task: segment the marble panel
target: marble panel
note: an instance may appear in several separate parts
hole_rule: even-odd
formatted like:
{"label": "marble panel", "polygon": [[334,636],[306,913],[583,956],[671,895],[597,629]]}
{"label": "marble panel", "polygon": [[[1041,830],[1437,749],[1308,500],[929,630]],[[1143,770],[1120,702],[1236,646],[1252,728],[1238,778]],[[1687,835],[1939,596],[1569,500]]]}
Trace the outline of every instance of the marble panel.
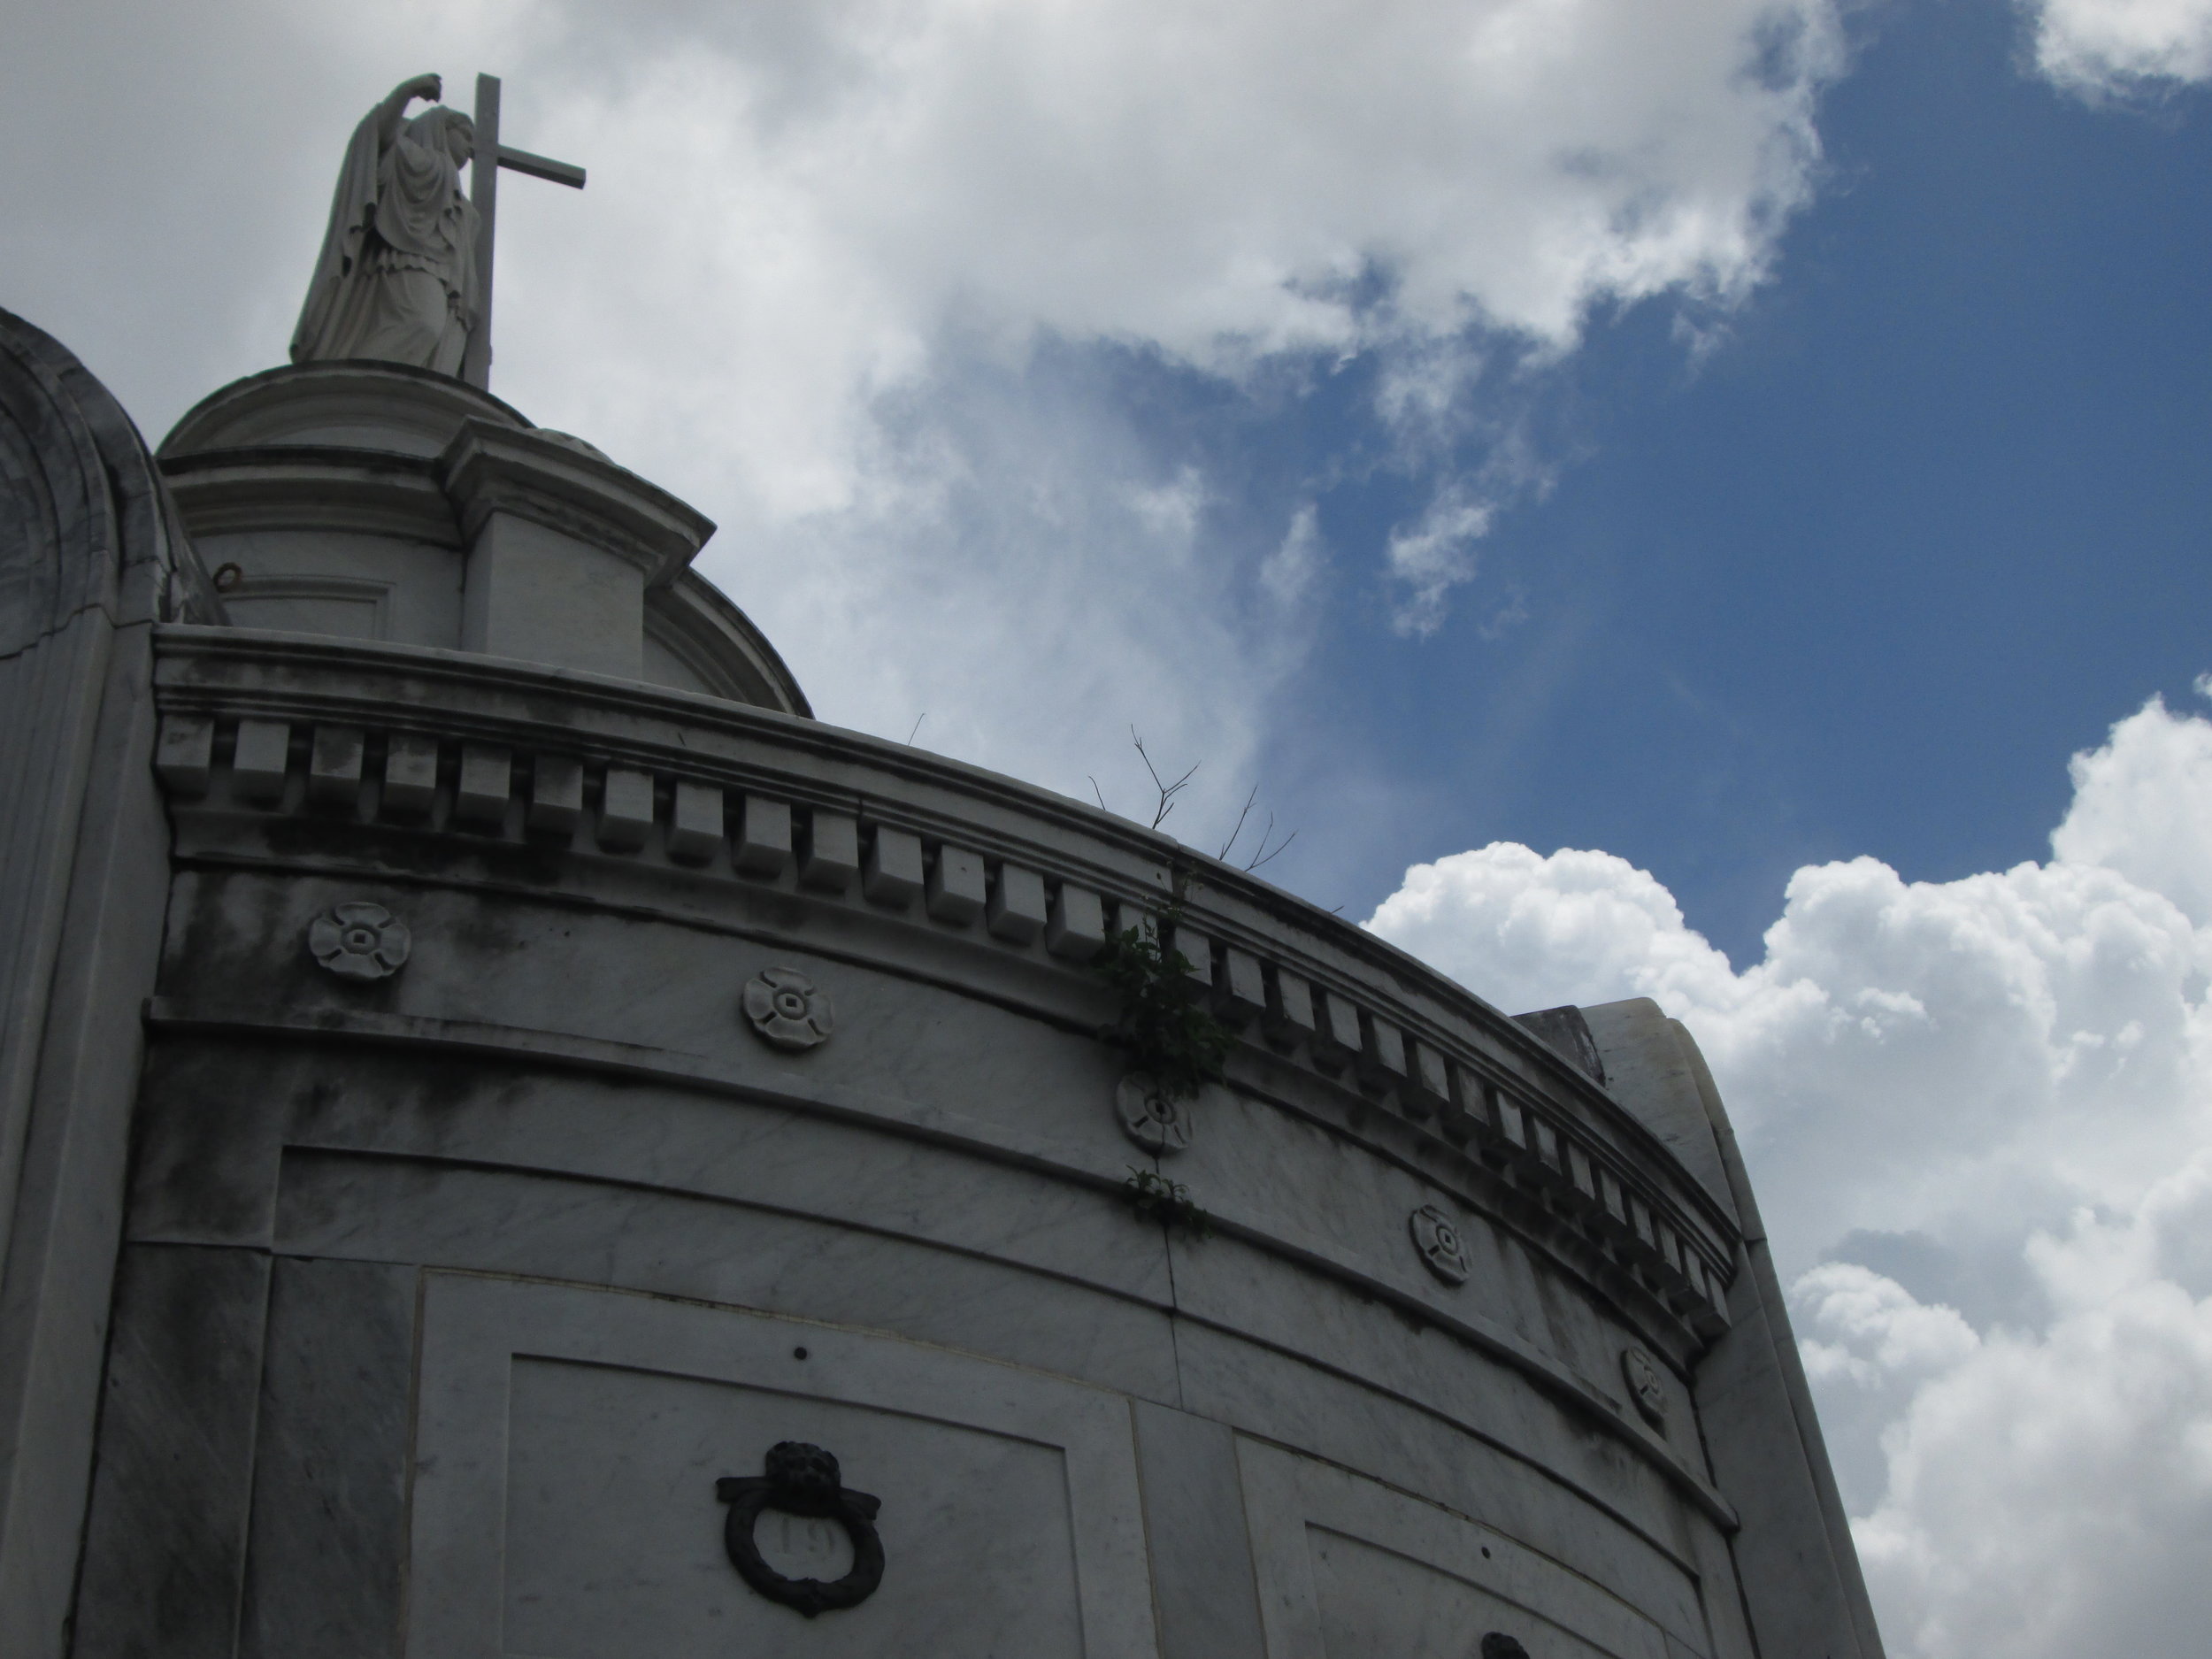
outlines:
{"label": "marble panel", "polygon": [[242,1602],[240,1659],[292,1659],[302,1655],[362,1656],[397,1655],[402,1631],[405,1517],[418,1274],[413,1267],[333,1261],[280,1260],[274,1263],[256,1443],[250,1544]]}
{"label": "marble panel", "polygon": [[1263,1659],[1264,1647],[1233,1433],[1223,1425],[1161,1405],[1138,1402],[1134,1407],[1147,1531],[1164,1659]]}
{"label": "marble panel", "polygon": [[[383,534],[335,527],[248,528],[250,519],[219,530],[201,504],[205,497],[190,477],[178,480],[195,548],[208,571],[233,563],[241,568],[225,596],[227,616],[233,626],[326,634],[451,649],[461,645],[461,562],[450,549],[425,538],[444,505],[426,488],[429,517],[412,523],[418,496],[403,488],[403,506],[383,520]],[[312,480],[322,518],[347,511],[332,499],[354,495],[343,473],[331,473]],[[243,472],[232,472],[232,495],[237,497]],[[380,483],[399,482],[388,474]]]}
{"label": "marble panel", "polygon": [[[1176,1171],[1203,1206],[1224,1219],[1345,1264],[1458,1317],[1472,1314],[1501,1325],[1535,1346],[1553,1348],[1555,1336],[1536,1292],[1527,1251],[1510,1233],[1471,1213],[1412,1171],[1386,1163],[1328,1125],[1290,1114],[1230,1089],[1209,1088],[1192,1108],[1198,1132]],[[1432,1202],[1444,1205],[1459,1221],[1472,1271],[1466,1285],[1449,1291],[1434,1286],[1406,1234],[1406,1216]]]}
{"label": "marble panel", "polygon": [[[755,1204],[407,1158],[296,1150],[287,1156],[277,1248],[299,1256],[400,1262],[575,1280],[827,1318],[1007,1359],[1151,1399],[1173,1399],[1175,1358],[1158,1233],[1100,1195],[1081,1194],[1079,1210],[1041,1191],[1025,1202],[1002,1181],[930,1179],[935,1164],[902,1165],[914,1194],[902,1212],[896,1171],[881,1171],[858,1183],[858,1218],[895,1224],[904,1235],[791,1213],[809,1197],[803,1185],[780,1192],[772,1170],[764,1171]],[[1148,1303],[1100,1282],[1148,1271],[1159,1301]],[[826,1165],[837,1148],[819,1147]]]}
{"label": "marble panel", "polygon": [[296,1090],[317,1087],[320,1068],[309,1050],[265,1050],[249,1087],[242,1087],[239,1052],[229,1041],[163,1035],[149,1044],[140,1093],[126,1236],[146,1242],[266,1245],[271,1238],[283,1137]]}
{"label": "marble panel", "polygon": [[1270,1659],[1364,1659],[1377,1655],[1473,1655],[1485,1634],[1494,1631],[1517,1638],[1536,1659],[1669,1659],[1665,1632],[1646,1612],[1497,1527],[1392,1490],[1371,1479],[1248,1440],[1239,1441]]}
{"label": "marble panel", "polygon": [[[1528,1373],[1446,1330],[1389,1316],[1354,1288],[1301,1271],[1272,1256],[1228,1240],[1173,1245],[1179,1311],[1322,1365],[1347,1371],[1464,1424],[1522,1456],[1559,1470],[1563,1477],[1599,1491],[1617,1503],[1657,1507],[1644,1518],[1651,1525],[1673,1507],[1655,1477],[1640,1479],[1643,1463],[1545,1393]],[[1464,1286],[1437,1286],[1440,1301],[1472,1290],[1495,1250],[1481,1224],[1461,1218],[1463,1246],[1477,1271]],[[1415,1255],[1402,1213],[1396,1230],[1409,1258]],[[1625,1439],[1632,1411],[1620,1410]]]}
{"label": "marble panel", "polygon": [[590,541],[508,511],[492,511],[486,518],[471,513],[474,541],[467,556],[460,609],[460,646],[465,650],[636,680],[643,665],[643,570]]}
{"label": "marble panel", "polygon": [[[930,1653],[1147,1659],[1157,1655],[1128,1405],[1113,1394],[918,1345],[816,1324],[573,1287],[438,1274],[426,1282],[411,1521],[408,1655],[413,1659],[504,1654],[561,1659],[767,1652],[824,1659]],[[768,1448],[787,1439],[820,1445],[838,1458],[847,1484],[878,1497],[885,1567],[880,1588],[858,1606],[810,1619],[747,1588],[724,1555],[718,1478],[755,1475]],[[754,1535],[778,1571],[818,1576],[842,1564],[837,1539],[771,1513]]]}
{"label": "marble panel", "polygon": [[[1671,1494],[1653,1485],[1646,1501],[1625,1508],[1600,1502],[1574,1473],[1513,1454],[1460,1425],[1471,1418],[1486,1433],[1500,1419],[1485,1414],[1486,1402],[1498,1396],[1467,1390],[1450,1416],[1377,1380],[1311,1364],[1189,1320],[1178,1325],[1178,1357],[1184,1409],[1234,1426],[1241,1432],[1336,1463],[1453,1510],[1471,1515],[1552,1557],[1642,1610],[1657,1623],[1701,1643],[1705,1624],[1692,1568],[1700,1560],[1692,1540],[1698,1530]],[[1619,1465],[1624,1486],[1644,1479],[1627,1468],[1627,1454],[1591,1432],[1582,1444],[1583,1465],[1605,1458]]]}
{"label": "marble panel", "polygon": [[[502,897],[383,882],[271,879],[237,872],[196,883],[171,936],[192,940],[167,982],[213,1017],[276,1018],[308,1033],[353,1010],[424,1023],[426,1037],[449,1032],[465,1053],[478,1035],[502,1035],[501,1048],[523,1063],[534,1048],[571,1054],[573,1037],[602,1047],[598,1058],[664,1064],[675,1075],[712,1079],[718,1092],[753,1087],[848,1116],[880,1116],[913,1133],[979,1136],[1018,1156],[1044,1156],[1118,1182],[1128,1158],[1111,1107],[1118,1058],[1092,1034],[1110,1011],[1106,988],[1085,980],[1056,985],[1076,1018],[1064,1024],[1023,1018],[990,1001],[801,949],[598,912],[518,904]],[[403,972],[370,986],[346,985],[304,967],[301,942],[313,917],[333,902],[379,902],[406,920],[414,949]],[[797,1056],[763,1045],[739,1012],[742,985],[769,965],[796,969],[826,994],[836,1011],[836,1035]],[[997,944],[910,926],[902,930],[941,950],[970,952],[1016,979],[1022,971]],[[459,1057],[451,1046],[425,1052],[434,1067]],[[849,923],[884,926],[879,918],[855,912]],[[761,902],[791,907],[791,895],[762,895]],[[825,926],[824,946],[844,942]]]}
{"label": "marble panel", "polygon": [[241,1577],[245,1554],[269,1260],[257,1251],[166,1246],[129,1246],[122,1252],[76,1618],[74,1659],[234,1659]]}

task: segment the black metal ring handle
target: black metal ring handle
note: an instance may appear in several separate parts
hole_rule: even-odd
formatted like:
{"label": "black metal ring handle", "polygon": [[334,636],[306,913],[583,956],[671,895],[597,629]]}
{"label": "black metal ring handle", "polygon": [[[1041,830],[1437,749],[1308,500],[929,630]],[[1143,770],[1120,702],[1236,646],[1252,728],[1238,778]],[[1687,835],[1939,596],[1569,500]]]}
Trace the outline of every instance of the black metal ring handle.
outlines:
{"label": "black metal ring handle", "polygon": [[[849,1609],[866,1600],[881,1585],[886,1556],[873,1521],[881,1505],[878,1497],[841,1487],[834,1458],[815,1447],[787,1441],[772,1448],[765,1461],[765,1477],[728,1477],[717,1480],[717,1497],[730,1505],[725,1529],[726,1549],[735,1570],[755,1592],[812,1618],[823,1611]],[[762,1556],[753,1532],[761,1513],[771,1508],[805,1517],[834,1519],[845,1528],[853,1547],[854,1564],[843,1577],[827,1583],[812,1578],[791,1578],[773,1570]]]}

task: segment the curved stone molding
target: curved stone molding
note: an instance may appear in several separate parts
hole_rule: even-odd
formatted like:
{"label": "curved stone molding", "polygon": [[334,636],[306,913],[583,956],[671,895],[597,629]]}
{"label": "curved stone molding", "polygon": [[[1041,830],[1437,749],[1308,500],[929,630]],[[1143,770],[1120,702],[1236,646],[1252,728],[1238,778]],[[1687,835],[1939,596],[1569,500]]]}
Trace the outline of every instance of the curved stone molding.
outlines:
{"label": "curved stone molding", "polygon": [[472,419],[527,431],[533,425],[525,416],[490,394],[452,377],[401,365],[362,362],[320,362],[276,368],[232,382],[203,399],[182,417],[161,443],[159,456],[165,465],[183,456],[273,447],[338,447],[431,459]]}
{"label": "curved stone molding", "polygon": [[1655,1427],[1663,1425],[1666,1412],[1667,1395],[1658,1364],[1646,1350],[1631,1345],[1621,1354],[1621,1368],[1629,1393],[1640,1414]]}
{"label": "curved stone molding", "polygon": [[[717,1481],[717,1496],[730,1506],[725,1530],[726,1549],[733,1566],[754,1591],[814,1619],[822,1611],[854,1608],[879,1588],[886,1564],[883,1547],[872,1521],[881,1507],[878,1497],[842,1487],[838,1460],[823,1448],[787,1440],[772,1446],[764,1458],[764,1477],[724,1478]],[[847,1532],[853,1548],[853,1566],[841,1578],[827,1583],[810,1578],[790,1579],[769,1566],[760,1554],[753,1532],[762,1511],[772,1508],[798,1516],[837,1520]]]}
{"label": "curved stone molding", "polygon": [[382,906],[367,901],[340,903],[313,920],[308,933],[309,951],[324,969],[341,978],[373,981],[389,977],[407,962],[411,948],[411,936],[405,924]]}
{"label": "curved stone molding", "polygon": [[744,1014],[755,1031],[772,1046],[789,1051],[804,1051],[826,1041],[833,1030],[833,1013],[829,997],[804,974],[795,969],[773,967],[763,971],[745,987],[741,1000]]}
{"label": "curved stone molding", "polygon": [[[792,926],[833,905],[868,918],[864,959],[882,949],[934,976],[951,926],[970,926],[959,968],[1027,1006],[1079,1020],[1069,980],[1113,930],[1154,904],[1165,874],[1152,837],[1023,786],[787,716],[638,687],[562,687],[575,716],[556,741],[534,718],[547,677],[527,665],[398,646],[238,637],[223,629],[167,628],[157,664],[164,725],[157,769],[192,838],[263,834],[236,811],[309,820],[334,852],[373,820],[379,834],[465,837],[471,856],[571,857],[563,883],[624,880],[601,861],[613,854],[657,913],[723,912],[733,879],[796,899]],[[1732,1213],[1587,1076],[1524,1026],[1392,960],[1387,982],[1351,955],[1386,949],[1254,883],[1217,872],[1206,892],[1204,963],[1190,987],[1238,1033],[1230,1056],[1231,1088],[1329,1115],[1337,1130],[1450,1194],[1452,1214],[1482,1213],[1624,1310],[1636,1337],[1673,1365],[1727,1332],[1737,1226]],[[1019,956],[1061,971],[1011,979],[1005,970]],[[1132,1132],[1147,1148],[1172,1147],[1156,1124]],[[766,943],[787,928],[754,920],[745,929]],[[915,940],[893,945],[885,923],[917,929]],[[879,810],[902,790],[918,791],[894,814]],[[319,690],[303,701],[297,677],[311,671]]]}
{"label": "curved stone molding", "polygon": [[1455,1286],[1465,1282],[1471,1271],[1456,1224],[1438,1206],[1431,1204],[1418,1208],[1409,1217],[1409,1232],[1427,1268],[1441,1281]]}
{"label": "curved stone molding", "polygon": [[1168,1156],[1189,1146],[1194,1133],[1190,1102],[1170,1099],[1154,1079],[1144,1073],[1132,1072],[1122,1078],[1116,1090],[1116,1112],[1123,1129],[1132,1141],[1151,1153]]}

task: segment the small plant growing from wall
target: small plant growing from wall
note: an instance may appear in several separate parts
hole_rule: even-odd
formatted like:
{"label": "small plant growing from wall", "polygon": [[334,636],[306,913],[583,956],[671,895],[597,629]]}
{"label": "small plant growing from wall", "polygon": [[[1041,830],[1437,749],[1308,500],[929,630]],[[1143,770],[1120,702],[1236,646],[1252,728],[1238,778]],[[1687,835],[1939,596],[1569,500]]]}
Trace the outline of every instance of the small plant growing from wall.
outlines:
{"label": "small plant growing from wall", "polygon": [[1095,969],[1116,992],[1119,1005],[1117,1019],[1101,1033],[1103,1041],[1125,1052],[1133,1070],[1149,1077],[1164,1096],[1175,1101],[1192,1099],[1209,1083],[1220,1080],[1233,1033],[1191,994],[1189,977],[1194,966],[1179,951],[1161,943],[1166,931],[1180,916],[1180,903],[1167,907],[1153,928],[1133,926],[1110,936]]}
{"label": "small plant growing from wall", "polygon": [[[1112,935],[1095,969],[1118,995],[1118,1018],[1100,1033],[1102,1041],[1123,1051],[1132,1067],[1122,1090],[1136,1105],[1124,1123],[1133,1138],[1156,1152],[1171,1152],[1188,1141],[1188,1119],[1175,1106],[1196,1096],[1208,1083],[1221,1080],[1232,1033],[1192,992],[1192,962],[1162,941],[1180,917],[1179,896],[1148,926],[1138,924]],[[1212,1233],[1211,1217],[1189,1196],[1187,1187],[1150,1171],[1132,1170],[1124,1191],[1135,1212],[1202,1239]]]}
{"label": "small plant growing from wall", "polygon": [[1168,1179],[1156,1172],[1130,1166],[1130,1177],[1123,1187],[1132,1208],[1141,1217],[1158,1220],[1169,1227],[1179,1227],[1194,1238],[1203,1239],[1211,1236],[1214,1223],[1210,1215],[1189,1197],[1186,1185]]}

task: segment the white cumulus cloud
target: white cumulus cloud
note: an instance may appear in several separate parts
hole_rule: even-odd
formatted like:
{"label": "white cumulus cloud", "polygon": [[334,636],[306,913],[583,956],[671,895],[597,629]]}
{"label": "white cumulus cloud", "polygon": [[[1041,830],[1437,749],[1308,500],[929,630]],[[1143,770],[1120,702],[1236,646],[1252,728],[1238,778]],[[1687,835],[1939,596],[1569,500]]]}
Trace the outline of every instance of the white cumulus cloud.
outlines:
{"label": "white cumulus cloud", "polygon": [[2062,87],[2092,99],[2137,95],[2212,78],[2212,0],[2028,0],[2024,7],[2033,19],[2035,58],[2039,72]]}
{"label": "white cumulus cloud", "polygon": [[1709,1058],[1742,1133],[1782,1266],[1793,1276],[1801,1334],[1893,1651],[1936,1659],[2001,1652],[2035,1658],[2093,1648],[2191,1652],[2212,1604],[2200,1563],[2212,1534],[2212,723],[2153,701],[2072,764],[2075,797],[2046,861],[1943,883],[1911,883],[1870,857],[1799,870],[1758,962],[1739,971],[1690,927],[1662,883],[1611,854],[1497,844],[1416,866],[1367,925],[1509,1009],[1652,995],[1690,1025]]}

